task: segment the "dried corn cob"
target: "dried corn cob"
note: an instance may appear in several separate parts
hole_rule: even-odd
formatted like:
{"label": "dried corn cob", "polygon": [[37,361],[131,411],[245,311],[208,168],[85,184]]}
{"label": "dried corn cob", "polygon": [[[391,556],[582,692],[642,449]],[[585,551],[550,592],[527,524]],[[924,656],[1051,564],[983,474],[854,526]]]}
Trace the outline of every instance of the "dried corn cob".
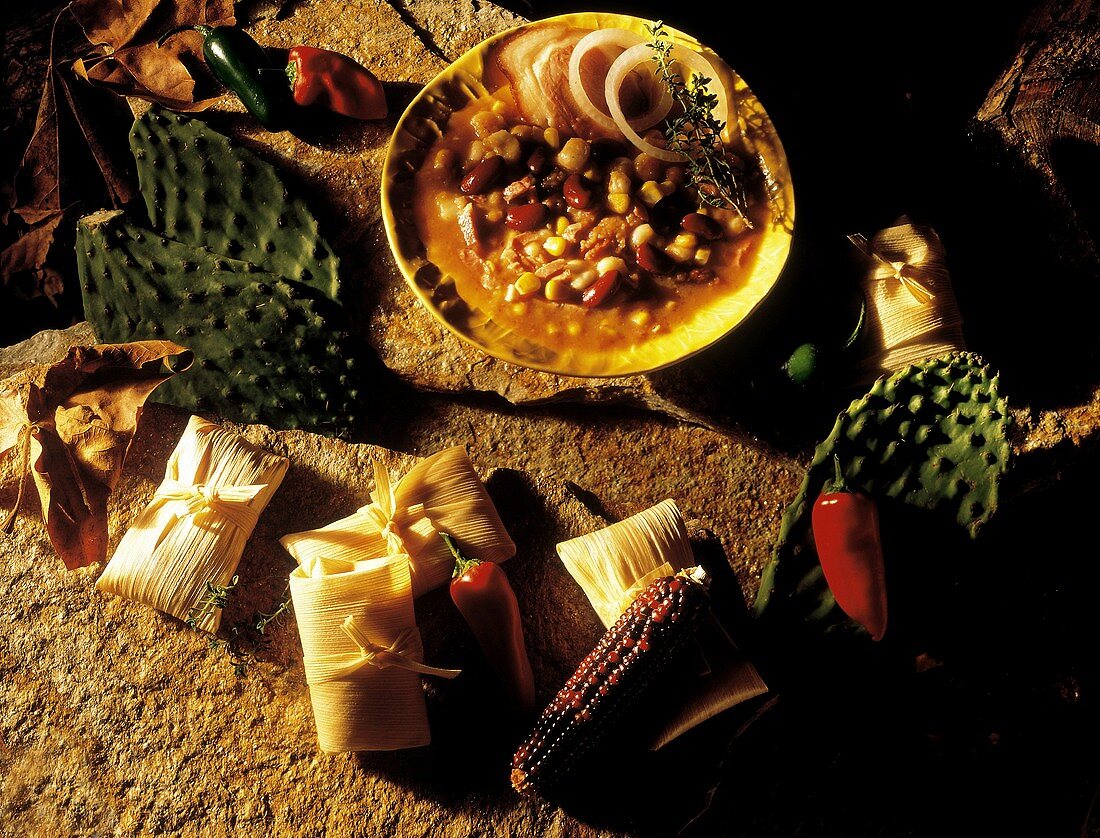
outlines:
{"label": "dried corn cob", "polygon": [[512,761],[511,782],[517,792],[545,792],[553,788],[619,720],[681,649],[690,641],[708,603],[708,578],[702,567],[694,567],[653,581],[633,602],[605,634],[542,713],[532,733],[517,750]]}

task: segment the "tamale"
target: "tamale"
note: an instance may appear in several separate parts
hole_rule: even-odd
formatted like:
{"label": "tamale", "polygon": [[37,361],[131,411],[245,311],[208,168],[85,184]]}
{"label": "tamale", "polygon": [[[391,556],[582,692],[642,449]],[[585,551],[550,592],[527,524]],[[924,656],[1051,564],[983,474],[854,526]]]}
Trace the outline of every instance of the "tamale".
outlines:
{"label": "tamale", "polygon": [[235,574],[245,546],[261,514],[283,480],[290,461],[251,444],[235,432],[193,415],[168,461],[164,479],[145,508],[134,519],[97,582],[97,589],[145,604],[196,625],[205,631],[216,632],[221,620],[221,609],[200,607],[210,586],[226,586]]}
{"label": "tamale", "polygon": [[[386,556],[406,556],[411,565],[412,592],[415,597],[449,582],[455,561],[439,533],[447,533],[455,540],[464,554],[497,564],[515,555],[515,545],[506,530],[493,503],[463,447],[455,445],[421,460],[394,486],[385,467],[374,461],[375,488],[370,502],[351,515],[316,530],[287,535],[280,541],[293,554],[323,550],[324,559],[351,561]],[[320,542],[314,548],[303,542]]]}
{"label": "tamale", "polygon": [[353,560],[326,558],[318,540],[297,542],[306,552],[292,552],[301,564],[290,574],[290,588],[304,653],[304,663],[320,748],[327,753],[410,748],[429,744],[430,736],[424,696],[418,673],[454,677],[459,671],[424,666],[421,637],[415,625],[410,566],[407,555]]}

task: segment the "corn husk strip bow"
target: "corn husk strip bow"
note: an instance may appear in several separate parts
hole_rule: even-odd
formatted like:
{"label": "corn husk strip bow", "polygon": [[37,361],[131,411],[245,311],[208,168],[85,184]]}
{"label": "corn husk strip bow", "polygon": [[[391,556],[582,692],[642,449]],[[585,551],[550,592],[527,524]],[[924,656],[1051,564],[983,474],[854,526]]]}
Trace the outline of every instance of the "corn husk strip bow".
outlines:
{"label": "corn husk strip bow", "polygon": [[430,733],[423,691],[419,673],[453,677],[458,671],[424,666],[422,641],[415,625],[410,562],[403,555],[355,561],[312,561],[300,565],[290,574],[290,588],[303,650],[303,658],[320,748],[328,753],[409,748],[430,744]]}
{"label": "corn husk strip bow", "polygon": [[406,556],[411,565],[412,588],[414,597],[449,582],[455,561],[439,533],[446,532],[456,539],[464,553],[481,560],[500,563],[514,555],[516,548],[463,447],[457,445],[421,460],[395,486],[385,466],[374,460],[375,487],[369,503],[350,515],[319,529],[289,534],[280,541],[299,563],[308,567],[349,563],[388,556]]}
{"label": "corn husk strip bow", "polygon": [[848,237],[869,259],[860,286],[867,304],[867,314],[860,340],[861,357],[854,372],[852,384],[866,386],[881,376],[926,359],[966,349],[962,316],[954,293],[943,244],[934,229],[925,225],[916,225],[903,216],[894,225],[878,232],[869,239],[860,235]]}

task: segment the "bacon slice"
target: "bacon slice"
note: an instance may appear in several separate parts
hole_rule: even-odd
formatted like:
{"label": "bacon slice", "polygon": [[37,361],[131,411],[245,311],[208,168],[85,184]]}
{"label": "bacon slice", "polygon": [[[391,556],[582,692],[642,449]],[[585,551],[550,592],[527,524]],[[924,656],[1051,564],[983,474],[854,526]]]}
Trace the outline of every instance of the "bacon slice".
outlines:
{"label": "bacon slice", "polygon": [[588,31],[559,24],[547,24],[543,26],[527,27],[507,37],[496,50],[495,60],[498,69],[507,78],[515,104],[525,122],[545,127],[552,127],[570,136],[593,138],[606,135],[606,131],[582,114],[570,90],[568,71],[569,57],[574,47]]}

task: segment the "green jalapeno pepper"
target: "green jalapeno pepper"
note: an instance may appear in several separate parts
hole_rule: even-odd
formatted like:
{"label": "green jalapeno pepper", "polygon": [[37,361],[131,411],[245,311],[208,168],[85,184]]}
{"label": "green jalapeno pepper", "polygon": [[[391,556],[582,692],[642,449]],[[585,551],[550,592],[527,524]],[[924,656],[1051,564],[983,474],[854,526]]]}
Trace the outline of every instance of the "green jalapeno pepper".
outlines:
{"label": "green jalapeno pepper", "polygon": [[203,36],[203,56],[213,75],[237,96],[249,112],[267,131],[280,131],[287,127],[291,103],[290,88],[283,68],[272,63],[263,47],[242,29],[231,26],[186,25],[171,30],[158,39],[158,46],[177,32],[192,30]]}

